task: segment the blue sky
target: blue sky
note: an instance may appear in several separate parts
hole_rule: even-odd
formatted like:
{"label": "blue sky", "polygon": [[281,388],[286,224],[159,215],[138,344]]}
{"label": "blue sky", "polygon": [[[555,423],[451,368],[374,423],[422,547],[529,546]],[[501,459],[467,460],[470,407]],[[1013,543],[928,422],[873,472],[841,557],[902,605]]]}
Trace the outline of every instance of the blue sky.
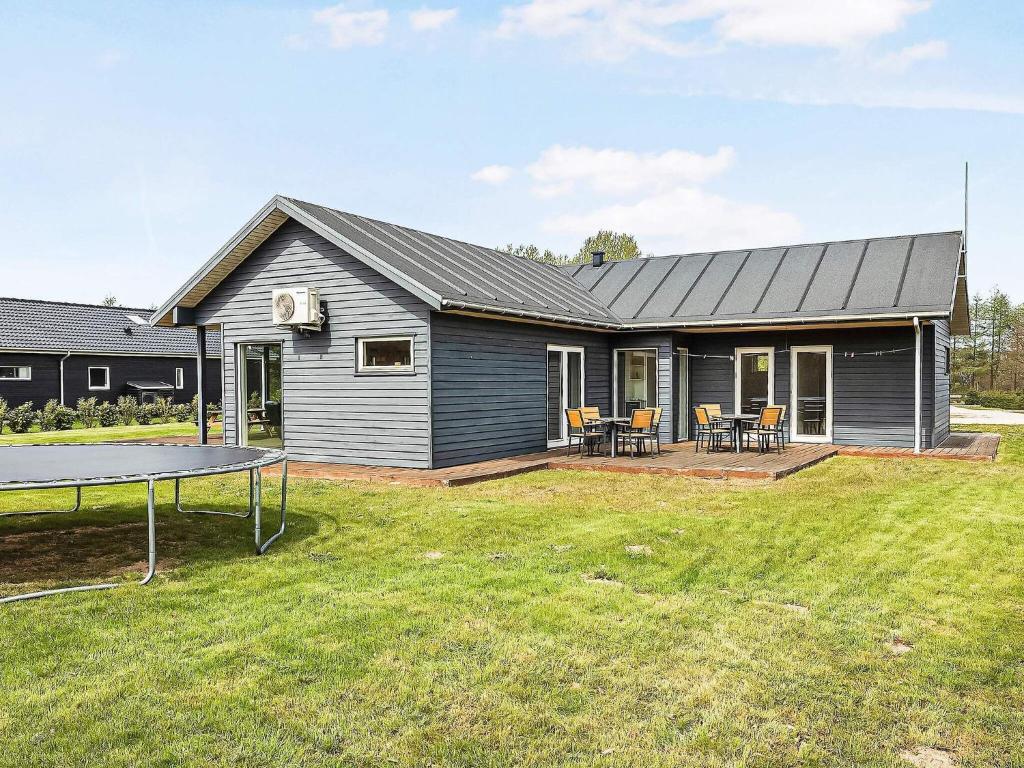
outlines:
{"label": "blue sky", "polygon": [[4,230],[0,295],[98,302],[108,293],[140,307],[163,301],[275,192],[488,245],[527,242],[571,252],[599,225],[634,232],[645,252],[662,253],[956,229],[962,225],[962,162],[971,161],[969,275],[972,292],[997,285],[1024,301],[1021,209],[1024,186],[1024,5],[910,0],[548,0],[462,3],[456,0],[341,3],[1,3],[0,159]]}

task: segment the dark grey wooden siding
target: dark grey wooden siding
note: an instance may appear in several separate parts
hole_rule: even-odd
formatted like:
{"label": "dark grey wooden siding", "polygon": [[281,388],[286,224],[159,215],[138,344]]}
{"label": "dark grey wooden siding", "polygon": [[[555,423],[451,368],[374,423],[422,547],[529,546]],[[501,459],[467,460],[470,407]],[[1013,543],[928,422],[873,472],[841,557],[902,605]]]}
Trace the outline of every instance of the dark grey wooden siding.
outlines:
{"label": "dark grey wooden siding", "polygon": [[0,366],[30,366],[32,379],[27,381],[0,379],[0,395],[12,408],[32,401],[35,408],[40,408],[48,399],[60,397],[59,363],[61,355],[53,355],[22,353],[0,353]]}
{"label": "dark grey wooden siding", "polygon": [[585,384],[586,404],[599,406],[603,414],[610,411],[610,337],[604,334],[573,331],[528,324],[434,313],[431,322],[432,366],[433,442],[434,467],[441,467],[544,450],[547,444],[546,395],[547,390],[547,344],[585,347]]}
{"label": "dark grey wooden siding", "polygon": [[[880,329],[814,330],[783,333],[775,332],[715,333],[680,335],[678,343],[689,348],[691,355],[714,355],[720,357],[690,357],[690,378],[691,406],[702,402],[721,403],[728,411],[734,407],[734,361],[729,359],[736,347],[772,346],[776,351],[774,362],[774,398],[777,403],[790,404],[790,347],[801,345],[831,345],[833,349],[833,439],[836,444],[861,444],[900,447],[914,447],[914,330],[910,327]],[[931,389],[924,387],[925,447],[929,447],[931,428]],[[931,376],[931,352],[925,343],[923,377]],[[897,354],[844,356],[845,352],[862,353],[903,348]]]}
{"label": "dark grey wooden siding", "polygon": [[950,376],[946,374],[947,364],[947,357],[950,353],[951,342],[948,322],[944,320],[935,321],[933,328],[934,344],[934,424],[932,438],[932,447],[937,447],[950,436]]}
{"label": "dark grey wooden siding", "polygon": [[[225,423],[226,442],[236,442],[235,349],[240,342],[278,342],[282,344],[282,406],[285,447],[291,457],[301,460],[426,468],[430,465],[429,306],[315,233],[289,220],[223,281],[197,308],[198,323],[223,327]],[[308,337],[272,326],[271,289],[294,286],[317,287],[331,317],[327,329]],[[414,336],[415,373],[395,375],[358,374],[355,369],[357,337],[405,335]]]}
{"label": "dark grey wooden siding", "polygon": [[[184,387],[169,394],[177,402],[190,402],[197,392],[195,358],[106,355],[84,355],[74,354],[64,361],[64,402],[73,408],[79,398],[95,397],[101,401],[115,401],[120,396],[136,393],[127,387],[127,381],[154,380],[175,384],[175,368],[183,367]],[[38,409],[48,400],[60,398],[60,361],[63,355],[10,353],[2,353],[0,357],[0,365],[28,365],[32,367],[32,381],[0,381],[0,396],[13,406],[31,400]],[[221,401],[220,377],[220,360],[211,358],[207,364],[207,397],[212,403]],[[88,390],[88,367],[109,367],[109,390]]]}

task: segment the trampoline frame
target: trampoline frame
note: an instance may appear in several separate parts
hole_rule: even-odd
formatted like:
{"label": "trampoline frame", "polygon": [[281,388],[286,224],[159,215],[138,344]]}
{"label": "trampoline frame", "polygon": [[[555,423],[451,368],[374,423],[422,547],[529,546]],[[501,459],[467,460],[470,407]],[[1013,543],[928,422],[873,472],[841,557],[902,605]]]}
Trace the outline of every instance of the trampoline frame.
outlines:
{"label": "trampoline frame", "polygon": [[[69,510],[32,510],[0,513],[0,518],[8,517],[74,513],[81,509],[82,488],[115,485],[145,483],[147,487],[148,569],[138,585],[147,585],[155,576],[157,559],[155,513],[155,484],[160,481],[175,480],[175,510],[182,513],[215,515],[243,518],[254,517],[255,541],[255,554],[262,555],[285,532],[287,499],[287,456],[283,450],[246,447],[250,451],[258,451],[264,455],[256,459],[217,466],[169,472],[55,481],[31,481],[0,484],[0,492],[9,491],[51,490],[65,488],[76,488],[76,504]],[[184,479],[235,473],[249,471],[249,509],[244,513],[210,510],[186,510],[181,504],[180,482]],[[281,463],[280,527],[266,541],[262,541],[262,468]],[[0,598],[0,604],[39,598],[58,594],[116,588],[129,582],[80,585],[28,592]],[[9,450],[19,447],[37,447],[72,446],[84,448],[103,444],[77,443],[50,443],[19,446],[6,446],[2,450]],[[132,445],[180,449],[185,450],[198,447],[232,448],[232,446],[210,446],[172,445],[156,443],[137,443]]]}

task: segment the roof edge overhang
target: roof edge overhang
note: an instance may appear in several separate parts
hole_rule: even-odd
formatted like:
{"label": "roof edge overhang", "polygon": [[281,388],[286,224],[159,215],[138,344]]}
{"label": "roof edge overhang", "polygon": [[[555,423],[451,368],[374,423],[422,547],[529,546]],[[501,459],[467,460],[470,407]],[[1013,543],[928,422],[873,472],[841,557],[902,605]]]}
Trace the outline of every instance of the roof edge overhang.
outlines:
{"label": "roof edge overhang", "polygon": [[949,318],[951,335],[967,335],[971,333],[969,296],[967,283],[966,262],[966,251],[965,242],[961,234],[961,248],[954,283]]}
{"label": "roof edge overhang", "polygon": [[[297,221],[416,296],[435,309],[441,309],[442,297],[392,267],[361,246],[345,237],[283,196],[276,195],[205,263],[162,305],[150,315],[150,324],[159,326],[190,325],[195,323],[194,313],[184,311],[196,308],[224,279],[289,219]],[[227,269],[217,269],[226,263]]]}

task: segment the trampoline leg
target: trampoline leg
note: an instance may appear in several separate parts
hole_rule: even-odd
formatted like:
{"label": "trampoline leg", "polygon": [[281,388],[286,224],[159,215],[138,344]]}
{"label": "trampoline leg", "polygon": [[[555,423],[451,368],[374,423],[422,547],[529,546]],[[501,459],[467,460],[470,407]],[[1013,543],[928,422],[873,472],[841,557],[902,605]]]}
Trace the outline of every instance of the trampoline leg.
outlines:
{"label": "trampoline leg", "polygon": [[[149,545],[148,558],[148,571],[139,584],[144,585],[148,584],[155,575],[157,558],[156,557],[155,495],[154,480],[149,480],[147,498],[148,536]],[[104,583],[98,584],[59,588],[38,591],[0,598],[0,604],[8,603],[39,598],[64,593],[91,591],[115,588],[124,585],[121,583]],[[76,510],[80,503],[80,488],[78,488],[79,498]]]}
{"label": "trampoline leg", "polygon": [[255,469],[255,541],[257,554],[262,554],[284,533],[286,526],[287,488],[287,459],[281,462],[281,493],[280,528],[265,542],[261,542],[261,527],[262,505],[261,493],[262,477],[260,468]]}
{"label": "trampoline leg", "polygon": [[199,514],[225,516],[247,519],[253,515],[253,477],[255,470],[249,470],[250,479],[249,500],[249,507],[247,512],[243,513],[239,513],[211,510],[193,510],[183,508],[180,499],[180,478],[175,479],[175,505],[178,512],[190,514]]}
{"label": "trampoline leg", "polygon": [[157,561],[156,544],[155,505],[155,482],[151,478],[148,482],[147,495],[148,539],[149,546],[148,559],[148,570],[145,576],[139,583],[141,585],[146,585],[152,580],[155,574]]}
{"label": "trampoline leg", "polygon": [[74,505],[71,509],[63,510],[34,510],[19,512],[10,512],[0,513],[0,518],[17,516],[22,515],[26,516],[39,515],[56,514],[73,513],[79,511],[81,507],[81,499],[82,495],[81,486],[76,486],[76,500]]}

